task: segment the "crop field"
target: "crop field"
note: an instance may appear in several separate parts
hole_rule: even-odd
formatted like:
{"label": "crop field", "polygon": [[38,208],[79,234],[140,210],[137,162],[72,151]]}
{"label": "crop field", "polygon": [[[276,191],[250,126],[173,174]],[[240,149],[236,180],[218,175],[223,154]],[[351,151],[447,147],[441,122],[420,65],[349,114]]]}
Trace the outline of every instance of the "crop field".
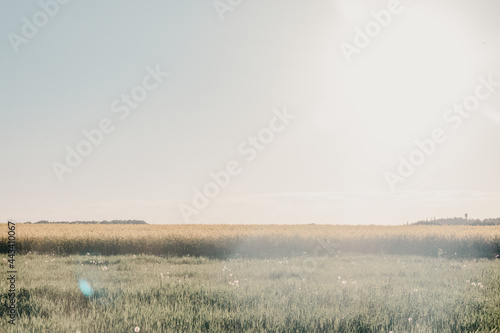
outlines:
{"label": "crop field", "polygon": [[[44,224],[17,224],[16,248],[19,253],[31,252],[66,255],[87,253],[105,255],[132,254],[146,254],[170,256],[202,256],[214,258],[226,258],[235,256],[268,258],[300,255],[304,253],[311,253],[322,248],[343,253],[390,254],[457,257],[483,257],[492,258],[500,253],[500,226],[343,226],[321,225],[134,225]],[[0,253],[7,253],[7,231],[0,235]],[[0,230],[7,230],[7,225],[0,224]]]}
{"label": "crop field", "polygon": [[[7,323],[8,284],[4,273],[1,286],[0,332],[301,332],[500,332],[500,292],[499,227],[442,227],[318,226],[210,226],[181,225],[177,226],[67,225],[16,225],[16,245],[19,251],[15,258],[17,274],[16,291],[18,316],[15,326]],[[4,250],[2,256],[2,272],[8,271],[8,255]],[[2,246],[6,247],[7,238],[2,238]]]}

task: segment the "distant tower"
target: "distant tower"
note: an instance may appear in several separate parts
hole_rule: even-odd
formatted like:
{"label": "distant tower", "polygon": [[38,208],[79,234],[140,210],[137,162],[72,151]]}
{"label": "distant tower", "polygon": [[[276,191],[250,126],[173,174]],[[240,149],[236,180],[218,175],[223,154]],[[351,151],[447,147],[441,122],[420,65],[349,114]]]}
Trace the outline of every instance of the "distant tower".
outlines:
{"label": "distant tower", "polygon": [[467,221],[468,217],[468,214],[466,212],[465,214],[465,218]]}

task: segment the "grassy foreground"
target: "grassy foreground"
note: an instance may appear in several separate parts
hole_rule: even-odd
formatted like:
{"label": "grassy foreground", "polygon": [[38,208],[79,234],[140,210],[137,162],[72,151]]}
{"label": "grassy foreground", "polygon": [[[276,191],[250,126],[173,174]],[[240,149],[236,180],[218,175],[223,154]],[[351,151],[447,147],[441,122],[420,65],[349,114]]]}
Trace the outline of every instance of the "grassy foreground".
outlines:
{"label": "grassy foreground", "polygon": [[[352,255],[317,253],[288,258],[264,259],[233,258],[224,260],[188,257],[167,258],[145,255],[124,255],[112,256],[76,255],[66,256],[31,254],[16,256],[19,319],[15,328],[7,324],[5,305],[0,308],[0,332],[133,332],[137,326],[141,332],[438,332],[500,332],[500,266],[498,260],[478,259],[453,259],[407,256]],[[85,297],[77,284],[84,279],[92,288],[92,295]],[[1,284],[1,301],[5,302],[7,295],[6,283]]]}

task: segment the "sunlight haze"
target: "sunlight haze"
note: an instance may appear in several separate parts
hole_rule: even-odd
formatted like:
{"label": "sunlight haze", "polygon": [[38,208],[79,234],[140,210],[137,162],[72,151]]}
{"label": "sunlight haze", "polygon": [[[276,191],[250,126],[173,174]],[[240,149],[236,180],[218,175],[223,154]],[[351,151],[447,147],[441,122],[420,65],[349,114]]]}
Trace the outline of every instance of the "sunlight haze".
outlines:
{"label": "sunlight haze", "polygon": [[[259,224],[400,224],[441,217],[467,216],[480,219],[500,216],[500,72],[499,3],[493,0],[467,1],[400,1],[389,22],[362,48],[355,45],[357,26],[361,31],[382,10],[389,10],[391,1],[343,0],[312,2],[293,0],[243,1],[231,11],[218,13],[212,2],[160,1],[137,2],[128,0],[119,2],[69,1],[31,38],[14,46],[11,33],[21,36],[25,17],[30,21],[41,8],[37,2],[8,2],[0,13],[0,88],[2,92],[0,147],[2,153],[0,205],[1,222],[98,220],[139,219],[154,224],[203,223]],[[74,158],[75,168],[68,165],[68,149],[78,152],[80,141],[90,140],[83,132],[94,134],[88,155]],[[419,162],[401,168],[401,158]],[[345,47],[355,47],[358,51],[346,56]],[[141,97],[128,103],[124,94]],[[454,105],[466,103],[460,112],[454,110]]]}

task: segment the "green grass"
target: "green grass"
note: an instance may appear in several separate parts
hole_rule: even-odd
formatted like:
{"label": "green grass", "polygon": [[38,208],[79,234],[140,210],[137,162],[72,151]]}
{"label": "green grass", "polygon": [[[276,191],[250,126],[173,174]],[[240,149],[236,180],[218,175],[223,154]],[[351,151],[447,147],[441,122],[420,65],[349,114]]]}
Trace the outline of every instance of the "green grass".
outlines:
{"label": "green grass", "polygon": [[[144,332],[390,332],[493,332],[500,327],[500,268],[498,260],[477,259],[473,260],[428,258],[412,256],[375,256],[301,257],[278,259],[237,259],[219,260],[196,257],[163,258],[152,256],[59,256],[31,255],[17,255],[18,282],[18,307],[20,316],[15,328],[8,324],[5,306],[0,307],[1,328],[8,332],[133,332],[136,326]],[[87,299],[79,290],[77,280],[83,278],[90,282],[94,290],[94,295]],[[2,304],[7,296],[7,283],[2,283]]]}

